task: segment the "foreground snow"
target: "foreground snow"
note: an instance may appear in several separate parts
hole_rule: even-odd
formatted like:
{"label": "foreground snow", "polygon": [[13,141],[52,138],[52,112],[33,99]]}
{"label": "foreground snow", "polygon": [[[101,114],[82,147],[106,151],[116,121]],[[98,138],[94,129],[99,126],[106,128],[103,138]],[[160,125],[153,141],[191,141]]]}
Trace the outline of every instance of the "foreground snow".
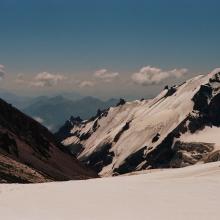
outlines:
{"label": "foreground snow", "polygon": [[0,185],[0,208],[1,218],[5,220],[11,219],[16,220],[64,220],[68,219],[85,220],[100,220],[159,219],[220,219],[219,205],[220,203],[220,162],[198,165],[180,169],[156,171],[138,175],[105,178],[80,181],[26,185],[8,185],[4,184]]}

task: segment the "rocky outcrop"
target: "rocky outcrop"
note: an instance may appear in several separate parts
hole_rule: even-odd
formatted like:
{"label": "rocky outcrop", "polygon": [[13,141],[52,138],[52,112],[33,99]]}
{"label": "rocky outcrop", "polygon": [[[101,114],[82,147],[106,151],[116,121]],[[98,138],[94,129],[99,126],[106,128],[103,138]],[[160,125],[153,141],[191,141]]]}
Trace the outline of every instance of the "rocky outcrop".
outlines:
{"label": "rocky outcrop", "polygon": [[82,123],[83,120],[78,116],[79,117],[75,117],[71,116],[69,120],[67,120],[63,126],[58,130],[59,131],[55,133],[56,139],[57,137],[58,142],[63,141],[61,140],[65,139],[72,135],[71,134],[70,132],[73,127],[78,125]]}
{"label": "rocky outcrop", "polygon": [[207,158],[210,157],[214,150],[214,144],[208,143],[194,142],[186,143],[178,141],[174,144],[173,150],[174,154],[170,162],[170,167],[175,168],[183,167],[196,164],[196,163],[201,162],[207,162]]}
{"label": "rocky outcrop", "polygon": [[117,106],[124,105],[126,103],[125,99],[122,99],[122,97],[116,105]]}

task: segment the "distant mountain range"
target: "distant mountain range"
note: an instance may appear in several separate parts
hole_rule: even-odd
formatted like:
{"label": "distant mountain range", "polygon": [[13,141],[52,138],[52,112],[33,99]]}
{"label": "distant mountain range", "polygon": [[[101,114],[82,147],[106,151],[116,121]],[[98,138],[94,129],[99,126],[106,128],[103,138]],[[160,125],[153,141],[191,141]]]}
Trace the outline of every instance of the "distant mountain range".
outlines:
{"label": "distant mountain range", "polygon": [[0,90],[0,97],[20,110],[32,117],[50,130],[54,132],[58,130],[60,126],[62,126],[66,120],[70,118],[71,116],[75,117],[79,117],[83,119],[88,119],[96,114],[98,109],[102,110],[115,105],[119,101],[116,99],[110,99],[106,101],[103,101],[97,98],[93,97],[83,97],[79,94],[74,92],[64,92],[59,95],[51,96],[40,96],[36,97],[20,96],[17,95],[4,90]]}
{"label": "distant mountain range", "polygon": [[1,89],[0,90],[0,98],[11,104],[17,108],[20,109],[22,109],[28,106],[32,100],[33,99],[32,97],[24,96],[17,95],[8,91]]}
{"label": "distant mountain range", "polygon": [[42,99],[50,98],[58,96],[61,96],[65,98],[73,101],[81,99],[85,97],[80,94],[74,91],[72,92],[61,92],[53,94],[47,95],[48,96],[42,95],[36,96],[18,95],[14,93],[16,92],[11,92],[7,90],[3,89],[0,89],[0,98],[1,98],[7,102],[13,104],[14,107],[21,109],[23,109],[32,104]]}
{"label": "distant mountain range", "polygon": [[99,99],[92,97],[86,97],[75,101],[67,99],[62,96],[51,97],[39,97],[34,100],[32,104],[22,110],[22,111],[35,119],[47,127],[52,131],[56,131],[61,125],[63,125],[66,120],[72,116],[78,116],[84,119],[88,119],[94,115],[95,115],[98,109],[102,110],[114,105],[119,101],[115,99],[111,99],[107,101],[103,101]]}

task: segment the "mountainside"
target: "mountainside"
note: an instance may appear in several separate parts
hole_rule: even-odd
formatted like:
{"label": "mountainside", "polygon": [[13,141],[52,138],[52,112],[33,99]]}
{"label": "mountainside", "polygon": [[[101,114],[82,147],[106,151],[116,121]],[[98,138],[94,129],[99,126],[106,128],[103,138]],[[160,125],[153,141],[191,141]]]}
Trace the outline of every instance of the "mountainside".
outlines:
{"label": "mountainside", "polygon": [[28,106],[27,108],[23,109],[24,112],[37,120],[52,131],[55,131],[72,115],[76,117],[78,116],[84,119],[87,119],[96,114],[98,109],[104,109],[114,105],[118,101],[115,99],[111,99],[105,102],[96,98],[92,97],[86,97],[79,100],[75,100],[75,101],[67,99],[62,96],[58,96],[54,97],[41,97],[37,102],[37,100]]}
{"label": "mountainside", "polygon": [[4,101],[0,99],[0,182],[14,182],[18,183],[39,182],[43,182],[56,180],[58,181],[76,179],[86,179],[92,177],[96,177],[96,174],[80,164],[76,159],[63,150],[63,146],[57,143],[53,135],[44,127],[37,122],[22,113]]}
{"label": "mountainside", "polygon": [[116,107],[112,107],[98,115],[94,119],[87,121],[79,121],[70,123],[72,127],[64,137],[62,143],[83,162],[94,168],[103,176],[116,175],[144,169],[167,167],[181,167],[201,162],[205,162],[216,161],[220,159],[220,142],[217,135],[213,135],[215,138],[205,134],[215,132],[215,134],[220,133],[220,69],[217,69],[207,75],[200,75],[189,80],[179,86],[167,87],[154,99],[129,102],[122,102]]}

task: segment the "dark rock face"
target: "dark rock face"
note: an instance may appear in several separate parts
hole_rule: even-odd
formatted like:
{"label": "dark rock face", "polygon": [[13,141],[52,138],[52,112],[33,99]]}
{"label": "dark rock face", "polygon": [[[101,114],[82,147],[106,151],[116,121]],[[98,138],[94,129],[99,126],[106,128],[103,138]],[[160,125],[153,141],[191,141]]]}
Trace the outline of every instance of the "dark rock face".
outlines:
{"label": "dark rock face", "polygon": [[157,133],[152,140],[152,143],[157,142],[159,140],[160,136],[160,135],[161,134]]}
{"label": "dark rock face", "polygon": [[216,95],[211,101],[209,106],[208,117],[210,119],[210,123],[211,123],[215,126],[220,126],[220,94]]}
{"label": "dark rock face", "polygon": [[81,161],[85,163],[90,167],[91,167],[98,172],[100,172],[102,170],[103,166],[105,166],[111,163],[114,156],[114,153],[112,152],[110,152],[111,147],[112,147],[111,143],[107,143],[102,145],[99,148],[89,156],[89,158],[82,158]]}
{"label": "dark rock face", "polygon": [[208,84],[204,85],[201,86],[200,89],[193,98],[194,104],[194,109],[200,112],[200,124],[207,125],[209,125],[220,126],[220,116],[219,112],[220,108],[220,93],[218,93],[219,87],[220,86],[216,87],[212,84],[217,83],[219,83],[220,79],[220,73],[217,73],[210,79]]}
{"label": "dark rock face", "polygon": [[[145,159],[146,162],[144,167],[143,168],[149,167],[152,168],[167,168],[169,163],[169,162],[173,156],[173,152],[171,148],[173,140],[175,136],[175,130],[173,133],[169,135],[163,140],[161,144],[160,144],[153,150],[149,152],[146,152]],[[142,162],[141,160],[140,163]]]}
{"label": "dark rock face", "polygon": [[[174,87],[170,87],[172,88],[167,88],[168,90],[165,96],[166,97],[171,96],[175,93],[177,89]],[[165,86],[165,88],[166,88],[166,87]]]}
{"label": "dark rock face", "polygon": [[[0,99],[0,164],[1,162],[0,171],[0,181],[17,182],[43,182],[47,180],[57,180],[59,181],[75,179],[84,179],[97,176],[96,173],[81,165],[77,160],[67,153],[65,151],[64,147],[56,141],[54,137],[46,128]],[[20,167],[23,171],[19,172]],[[12,163],[12,167],[8,166]]]}
{"label": "dark rock face", "polygon": [[114,142],[117,142],[121,136],[125,131],[129,129],[129,126],[130,122],[131,121],[127,122],[126,123],[123,127],[118,133],[115,137],[114,140]]}
{"label": "dark rock face", "polygon": [[114,169],[113,172],[114,173],[113,175],[123,174],[131,172],[135,170],[136,168],[140,163],[140,161],[144,161],[145,160],[145,156],[144,151],[145,151],[147,147],[145,147],[141,149],[131,155],[127,158],[126,159],[123,164],[119,166],[120,167]]}
{"label": "dark rock face", "polygon": [[71,136],[70,132],[75,125],[77,126],[77,125],[81,124],[83,120],[79,117],[75,117],[71,116],[69,120],[67,120],[63,126],[59,129],[57,133],[55,133],[55,135],[57,139],[59,142],[68,137]]}
{"label": "dark rock face", "polygon": [[215,82],[220,83],[220,73],[215,74],[212,78],[210,78],[209,82],[211,83]]}
{"label": "dark rock face", "polygon": [[174,155],[170,163],[170,167],[178,168],[195,164],[199,161],[205,161],[208,156],[214,149],[214,144],[208,143],[193,142],[187,143],[182,142],[178,141],[179,142],[176,142],[173,149],[174,153]]}
{"label": "dark rock face", "polygon": [[218,151],[220,150],[216,151],[207,156],[208,157],[204,159],[205,164],[206,163],[211,162],[215,162],[220,161],[220,151]]}
{"label": "dark rock face", "polygon": [[78,143],[74,144],[73,144],[68,147],[68,150],[70,153],[71,154],[75,157],[77,157],[83,150],[84,149],[82,144]]}
{"label": "dark rock face", "polygon": [[17,157],[18,157],[18,150],[17,145],[15,140],[11,138],[10,137],[8,133],[4,133],[0,134],[0,148],[5,151],[9,154],[13,155]]}
{"label": "dark rock face", "polygon": [[123,105],[127,102],[125,100],[121,98],[117,104],[115,105],[118,106]]}
{"label": "dark rock face", "polygon": [[188,128],[191,133],[195,133],[197,131],[204,129],[204,128],[206,124],[207,120],[204,116],[205,115],[200,115],[196,117],[192,116],[189,116],[189,123]]}
{"label": "dark rock face", "polygon": [[80,141],[86,140],[91,136],[91,132],[86,132],[88,133],[83,133],[83,134],[79,136]]}
{"label": "dark rock face", "polygon": [[103,117],[107,116],[108,112],[109,109],[106,109],[102,110],[98,109],[96,115],[92,117],[88,120],[89,122],[95,120],[95,119],[99,119]]}
{"label": "dark rock face", "polygon": [[208,84],[204,85],[203,84],[200,88],[200,89],[195,95],[192,100],[194,101],[194,109],[200,111],[202,113],[206,113],[208,108],[209,102],[210,98],[211,100],[212,94],[212,87]]}
{"label": "dark rock face", "polygon": [[98,128],[99,127],[98,120],[96,120],[92,128],[93,130],[94,133]]}

